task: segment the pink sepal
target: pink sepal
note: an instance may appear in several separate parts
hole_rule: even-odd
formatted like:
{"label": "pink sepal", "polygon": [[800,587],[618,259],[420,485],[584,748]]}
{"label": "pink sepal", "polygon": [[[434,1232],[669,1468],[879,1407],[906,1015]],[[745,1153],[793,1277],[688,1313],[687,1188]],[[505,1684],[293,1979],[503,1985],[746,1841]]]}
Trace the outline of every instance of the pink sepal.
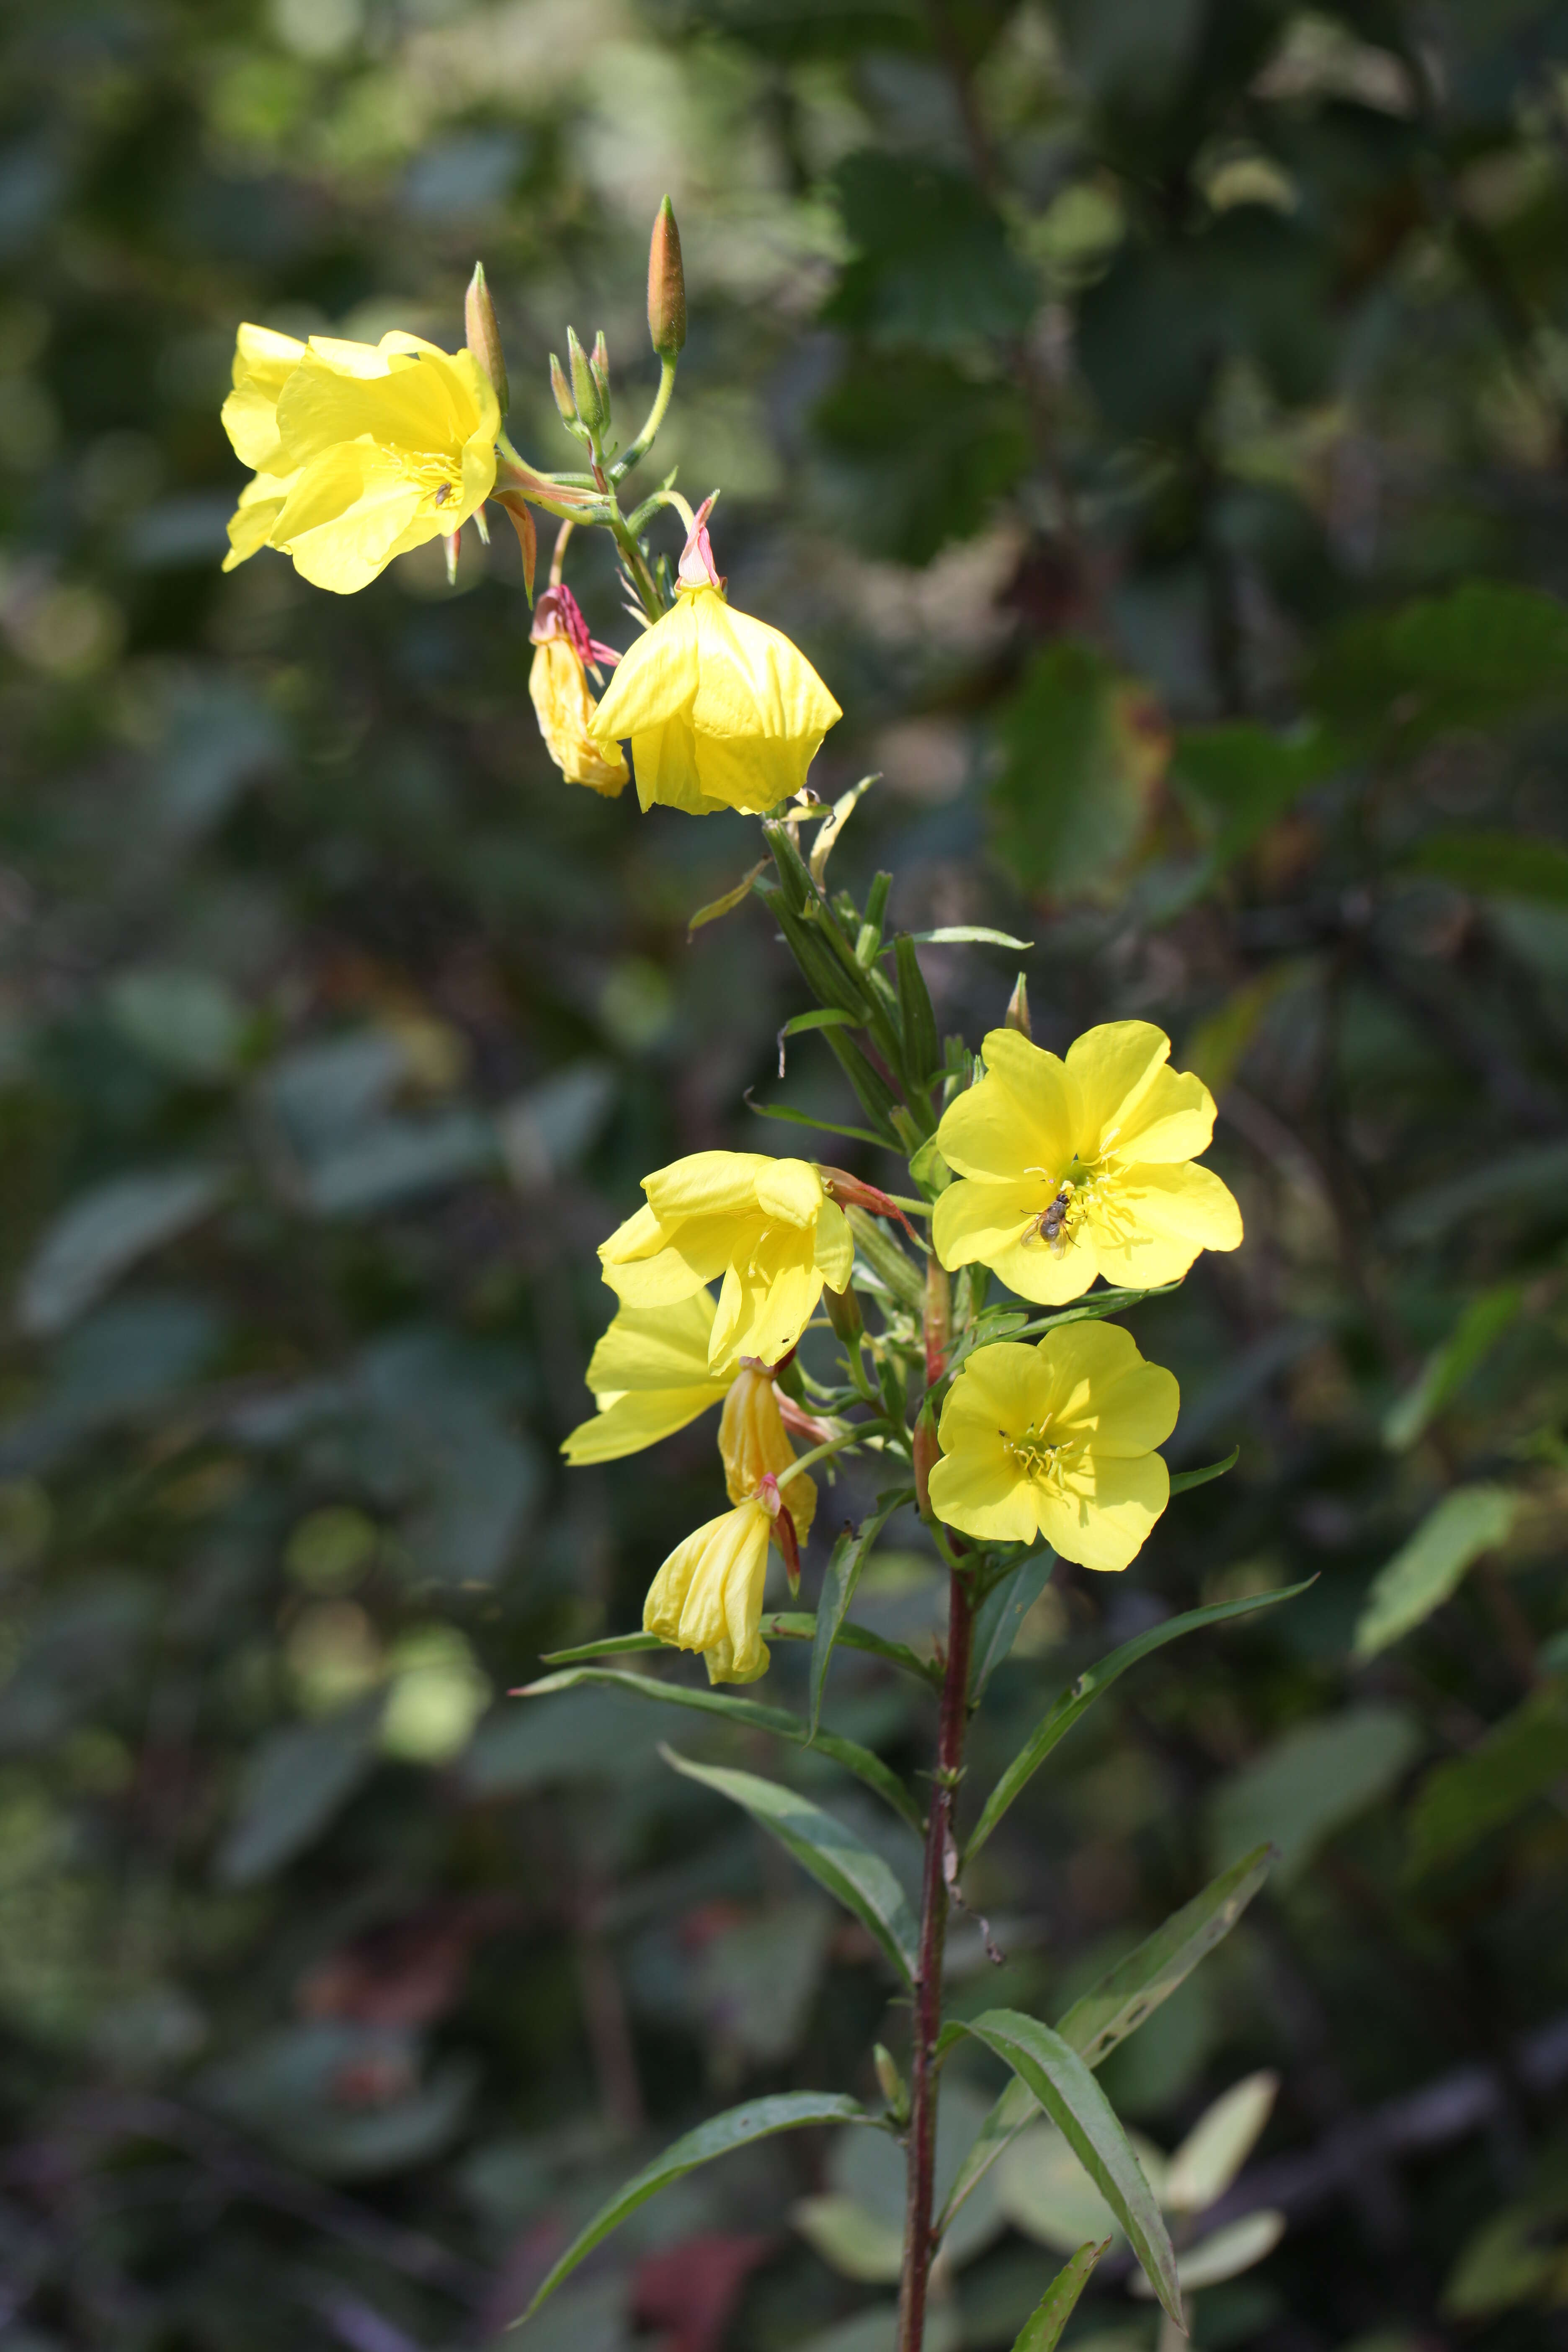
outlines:
{"label": "pink sepal", "polygon": [[800,1581],[800,1560],[798,1540],[793,1517],[782,1496],[776,1476],[767,1472],[759,1482],[756,1497],[763,1502],[773,1521],[773,1535],[784,1561],[791,1596],[798,1595]]}
{"label": "pink sepal", "polygon": [[622,656],[616,650],[592,637],[584,615],[572,591],[563,584],[546,589],[538,599],[530,635],[531,643],[542,644],[564,635],[573,645],[584,665],[596,664],[606,668],[616,667]]}
{"label": "pink sepal", "polygon": [[723,590],[725,579],[718,574],[706,524],[718,495],[715,491],[706,499],[696,513],[691,530],[683,550],[677,573],[677,586],[693,589],[709,586]]}

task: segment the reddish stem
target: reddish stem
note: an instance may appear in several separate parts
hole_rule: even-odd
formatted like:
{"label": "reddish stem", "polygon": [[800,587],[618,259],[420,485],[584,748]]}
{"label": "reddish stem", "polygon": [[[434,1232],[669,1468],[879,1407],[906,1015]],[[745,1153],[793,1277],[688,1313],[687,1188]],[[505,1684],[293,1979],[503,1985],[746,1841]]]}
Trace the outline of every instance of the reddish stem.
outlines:
{"label": "reddish stem", "polygon": [[950,1623],[938,1736],[937,1768],[928,1823],[922,1888],[921,1938],[915,1979],[903,2273],[900,2298],[898,2352],[922,2352],[929,2279],[934,2246],[931,2230],[938,2084],[933,2053],[942,2025],[942,1978],[949,1900],[946,1864],[967,1726],[973,1610],[964,1578],[955,1573],[950,1579]]}

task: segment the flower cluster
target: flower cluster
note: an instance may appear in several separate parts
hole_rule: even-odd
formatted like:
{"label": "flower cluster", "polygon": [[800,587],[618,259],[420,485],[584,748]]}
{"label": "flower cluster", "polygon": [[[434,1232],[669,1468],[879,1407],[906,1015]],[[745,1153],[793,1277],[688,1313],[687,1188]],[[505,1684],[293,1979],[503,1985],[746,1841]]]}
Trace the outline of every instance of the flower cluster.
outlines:
{"label": "flower cluster", "polygon": [[[600,1246],[603,1276],[618,1305],[587,1369],[595,1412],[564,1440],[570,1464],[608,1464],[674,1436],[714,1406],[729,1507],[676,1546],[647,1591],[645,1632],[703,1656],[714,1682],[751,1682],[769,1663],[760,1627],[768,1559],[776,1549],[794,1584],[819,1504],[809,1465],[873,1452],[920,1507],[954,1572],[995,1580],[1012,1547],[1042,1545],[1092,1570],[1125,1570],[1165,1508],[1171,1486],[1160,1449],[1176,1424],[1177,1382],[1090,1307],[987,1328],[992,1277],[1029,1306],[1063,1310],[1101,1281],[1136,1294],[1179,1282],[1200,1251],[1237,1248],[1241,1214],[1222,1181],[1197,1161],[1211,1141],[1215,1105],[1199,1077],[1170,1067],[1170,1040],[1149,1022],[1118,1021],[1088,1030],[1060,1057],[1033,1043],[1022,994],[973,1062],[952,1041],[938,1070],[934,1019],[911,940],[896,942],[896,987],[879,969],[887,877],[863,913],[824,887],[826,860],[858,794],[826,811],[806,777],[840,707],[790,638],[731,606],[710,539],[710,496],[694,514],[668,482],[626,516],[617,489],[652,441],[670,396],[687,320],[678,234],[667,204],[654,227],[647,318],[661,383],[647,424],[617,457],[605,338],[550,363],[556,403],[588,470],[551,475],[523,460],[505,436],[506,366],[482,269],[466,301],[468,348],[454,353],[395,331],[374,346],[241,327],[224,424],[252,475],[230,526],[230,567],[270,546],[316,584],[345,593],[371,583],[395,556],[441,536],[453,563],[459,532],[492,499],[516,523],[532,598],[535,508],[562,520],[548,583],[533,606],[530,692],[545,747],[563,779],[613,799],[634,780],[640,807],[761,814],[780,887],[763,894],[825,1010],[816,1018],[884,1142],[907,1153],[912,1193],[900,1198],[805,1159],[711,1150],[676,1160],[643,1180],[644,1202]],[[609,532],[638,632],[623,650],[595,637],[563,572],[574,530]],[[685,524],[679,562],[653,559],[647,530],[669,508]],[[840,1352],[837,1380],[805,1338],[830,1327]],[[740,903],[762,867],[712,910]]]}

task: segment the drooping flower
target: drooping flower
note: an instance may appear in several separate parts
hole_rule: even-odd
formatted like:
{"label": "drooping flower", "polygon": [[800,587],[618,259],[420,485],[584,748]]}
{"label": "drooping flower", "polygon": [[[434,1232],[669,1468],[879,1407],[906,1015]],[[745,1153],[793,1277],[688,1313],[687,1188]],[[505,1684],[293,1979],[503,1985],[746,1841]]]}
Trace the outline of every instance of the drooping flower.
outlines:
{"label": "drooping flower", "polygon": [[1010,1027],[991,1031],[983,1043],[987,1075],[949,1106],[938,1128],[937,1147],[958,1178],[937,1200],[932,1221],[933,1246],[949,1270],[978,1260],[1022,1297],[1042,1304],[1060,1304],[1080,1296],[1100,1274],[1112,1284],[1152,1287],[1180,1278],[1202,1249],[1234,1250],[1243,1238],[1239,1210],[1228,1189],[1211,1171],[1191,1164],[1211,1141],[1215,1105],[1200,1078],[1168,1068],[1169,1039],[1153,1024],[1130,1020],[1090,1029],[1058,1059]]}
{"label": "drooping flower", "polygon": [[731,1365],[743,1355],[774,1366],[795,1346],[826,1285],[837,1292],[847,1286],[853,1267],[853,1241],[845,1214],[828,1196],[814,1166],[800,1160],[709,1150],[684,1158],[643,1180],[647,1202],[600,1247],[605,1280],[627,1306],[651,1308],[674,1306],[721,1276],[720,1297],[708,1347],[710,1369]]}
{"label": "drooping flower", "polygon": [[1134,1558],[1169,1499],[1169,1472],[1155,1450],[1175,1427],[1180,1391],[1171,1372],[1145,1361],[1127,1331],[1104,1322],[1083,1322],[1050,1332],[1035,1347],[1007,1341],[979,1349],[964,1362],[948,1394],[938,1428],[942,1454],[929,1475],[931,1508],[946,1524],[983,1542],[1046,1540],[1062,1557],[1092,1570],[1120,1570]]}
{"label": "drooping flower", "polygon": [[595,714],[593,733],[605,757],[629,738],[639,802],[644,810],[658,803],[700,814],[729,807],[760,814],[798,792],[826,730],[843,714],[805,656],[779,630],[730,607],[713,562],[705,523],[711,499],[700,509],[677,572],[677,604],[628,649]]}
{"label": "drooping flower", "polygon": [[769,1480],[770,1494],[755,1495],[695,1530],[665,1559],[647,1596],[643,1629],[674,1646],[703,1653],[711,1684],[753,1682],[768,1670],[770,1652],[761,1638],[760,1623],[770,1539],[783,1533],[787,1514],[780,1509],[777,1489]]}
{"label": "drooping flower", "polygon": [[589,1360],[586,1381],[599,1411],[568,1435],[561,1450],[573,1465],[609,1461],[643,1449],[679,1431],[727,1397],[734,1364],[710,1369],[709,1346],[716,1310],[712,1293],[703,1286],[683,1300],[654,1307],[621,1305]]}
{"label": "drooping flower", "polygon": [[530,690],[542,734],[552,759],[567,781],[588,786],[608,798],[618,795],[629,780],[629,772],[617,745],[612,744],[610,757],[601,752],[591,732],[596,706],[585,675],[587,666],[613,668],[621,659],[616,650],[593,638],[573,593],[563,585],[549,588],[539,597],[530,635],[535,649],[530,677]]}
{"label": "drooping flower", "polygon": [[784,1492],[798,1543],[805,1544],[815,1517],[818,1498],[816,1485],[805,1472],[784,1479],[797,1457],[784,1427],[773,1373],[754,1360],[744,1361],[728,1390],[721,1420],[719,1441],[730,1500],[736,1505],[755,1493],[765,1476],[785,1480]]}
{"label": "drooping flower", "polygon": [[[395,555],[457,530],[479,509],[494,486],[500,414],[495,391],[471,352],[447,353],[413,335],[393,331],[376,346],[315,336],[289,360],[289,340],[247,325],[238,331],[234,388],[223,414],[237,455],[258,469],[231,524],[231,562],[239,562],[264,543],[289,552],[300,573],[318,586],[346,593],[368,585]],[[263,449],[269,403],[276,438]]]}

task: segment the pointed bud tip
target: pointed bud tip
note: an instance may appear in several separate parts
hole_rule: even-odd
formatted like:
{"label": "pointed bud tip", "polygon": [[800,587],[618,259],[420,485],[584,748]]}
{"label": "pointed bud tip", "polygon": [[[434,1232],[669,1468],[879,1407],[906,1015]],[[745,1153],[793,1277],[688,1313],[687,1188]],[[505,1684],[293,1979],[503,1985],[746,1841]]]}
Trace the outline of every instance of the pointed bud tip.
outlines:
{"label": "pointed bud tip", "polygon": [[686,291],[679,235],[669,197],[666,194],[657,214],[650,241],[647,293],[647,320],[652,348],[662,362],[671,362],[680,353],[687,337]]}
{"label": "pointed bud tip", "polygon": [[1026,977],[1020,973],[1004,1016],[1004,1025],[1016,1030],[1032,1042],[1032,1029]]}
{"label": "pointed bud tip", "polygon": [[498,320],[482,262],[477,261],[465,297],[464,313],[467,346],[494,388],[501,415],[506,416],[510,403],[508,378]]}

